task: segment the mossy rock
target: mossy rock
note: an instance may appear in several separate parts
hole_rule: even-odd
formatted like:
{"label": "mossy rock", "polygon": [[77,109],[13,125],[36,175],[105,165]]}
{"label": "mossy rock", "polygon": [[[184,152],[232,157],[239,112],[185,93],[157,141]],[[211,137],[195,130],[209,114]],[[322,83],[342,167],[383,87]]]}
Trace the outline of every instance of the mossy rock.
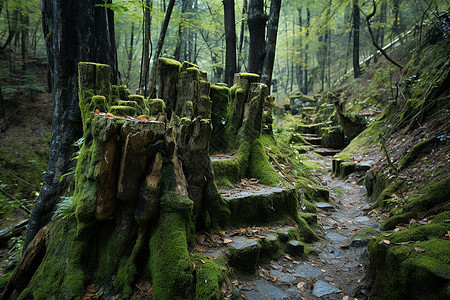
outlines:
{"label": "mossy rock", "polygon": [[107,100],[105,96],[99,95],[94,95],[92,98],[90,105],[90,107],[91,111],[95,111],[97,109],[101,112],[106,112],[108,111]]}
{"label": "mossy rock", "polygon": [[117,116],[136,116],[136,110],[134,107],[128,106],[124,106],[119,105],[115,106],[111,106],[109,112],[114,115]]}
{"label": "mossy rock", "polygon": [[421,225],[409,230],[382,235],[376,239],[370,241],[369,246],[370,271],[375,276],[374,289],[376,298],[389,299],[447,299],[450,295],[450,260],[449,241],[441,238],[450,230],[450,224],[432,224],[430,225]]}
{"label": "mossy rock", "polygon": [[317,214],[313,213],[299,212],[298,215],[299,217],[304,219],[307,223],[310,226],[315,228],[318,227]]}
{"label": "mossy rock", "polygon": [[289,137],[287,142],[290,144],[298,144],[307,145],[311,145],[311,143],[307,142],[304,137],[297,133],[291,133],[290,132]]}
{"label": "mossy rock", "polygon": [[139,105],[142,111],[143,110],[146,108],[145,101],[144,97],[141,95],[129,95],[128,98],[129,101],[133,101],[137,103],[138,107]]}
{"label": "mossy rock", "polygon": [[163,100],[161,99],[149,99],[148,101],[148,105],[149,115],[153,116],[157,116],[160,113],[164,112],[165,108],[165,104]]}
{"label": "mossy rock", "polygon": [[210,299],[219,300],[223,298],[221,287],[225,280],[226,272],[226,267],[209,258],[197,255],[193,257],[193,259],[196,266],[195,274],[196,278],[195,299],[209,300]]}
{"label": "mossy rock", "polygon": [[282,221],[290,218],[294,220],[298,219],[297,213],[298,201],[296,189],[292,188],[267,187],[254,192],[250,191],[245,191],[234,193],[228,197],[227,195],[224,198],[231,212],[230,225],[237,227],[238,226],[246,226],[266,224],[269,222]]}
{"label": "mossy rock", "polygon": [[339,171],[338,176],[342,178],[344,178],[351,174],[351,173],[355,172],[356,168],[356,166],[354,163],[350,162],[342,162],[339,166]]}
{"label": "mossy rock", "polygon": [[307,200],[317,202],[329,202],[329,190],[316,184],[312,181],[305,177],[299,177],[297,183],[296,182],[296,187],[299,191],[303,193],[306,199]]}

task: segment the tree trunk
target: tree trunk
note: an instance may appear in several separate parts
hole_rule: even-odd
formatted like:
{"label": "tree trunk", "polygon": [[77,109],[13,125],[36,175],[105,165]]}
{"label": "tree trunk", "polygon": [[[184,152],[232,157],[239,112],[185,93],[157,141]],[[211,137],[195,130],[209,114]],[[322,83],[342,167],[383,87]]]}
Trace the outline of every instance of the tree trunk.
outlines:
{"label": "tree trunk", "polygon": [[[127,69],[125,75],[125,77],[127,85],[129,84],[133,59],[134,45],[134,22],[132,22],[131,25],[131,33],[129,45],[128,47],[125,47],[127,56]],[[142,69],[142,58],[141,60],[141,71]],[[125,38],[125,43],[126,41],[126,36]]]}
{"label": "tree trunk", "polygon": [[268,18],[263,10],[264,0],[250,0],[249,5],[248,13],[248,17],[247,21],[249,30],[250,38],[249,54],[248,63],[248,72],[252,73],[261,74],[262,70],[265,53],[265,26]]}
{"label": "tree trunk", "polygon": [[29,30],[30,26],[29,21],[29,12],[25,11],[21,11],[20,13],[21,29],[21,44],[22,66],[22,70],[25,71],[27,67],[28,60],[29,36]]}
{"label": "tree trunk", "polygon": [[225,80],[225,83],[229,86],[233,85],[234,74],[236,73],[236,38],[235,21],[234,0],[223,0],[224,10],[224,20],[226,40]]}
{"label": "tree trunk", "polygon": [[353,68],[354,78],[359,78],[361,75],[360,67],[359,62],[359,54],[360,48],[359,44],[360,22],[360,13],[358,4],[358,0],[353,0]]}
{"label": "tree trunk", "polygon": [[153,0],[146,0],[143,10],[143,20],[144,18],[143,25],[144,23],[143,30],[143,45],[142,56],[141,63],[142,61],[141,70],[139,87],[144,91],[144,96],[147,97],[148,79],[149,74],[150,58],[151,54],[150,52],[151,34],[152,10],[152,6]]}
{"label": "tree trunk", "polygon": [[[302,52],[304,52],[303,47],[303,43],[302,34],[300,34],[299,39],[300,59],[300,64],[299,62],[297,81],[298,85],[298,89],[299,91],[303,91],[303,69],[304,69],[303,65]],[[297,8],[299,20],[299,29],[301,33],[303,30],[302,10],[302,8],[300,7],[298,8]]]}
{"label": "tree trunk", "polygon": [[12,15],[11,17],[8,9],[7,11],[8,25],[8,29],[9,31],[8,36],[5,42],[2,47],[2,49],[4,49],[10,45],[17,32],[19,17],[19,13],[18,9],[16,9],[12,11]]}
{"label": "tree trunk", "polygon": [[[238,69],[239,73],[241,71],[243,62],[245,62],[243,48],[245,37],[245,24],[246,24],[244,20],[242,20],[241,23],[241,27],[239,43],[239,54],[238,65]],[[248,3],[247,0],[244,0],[243,4],[242,13],[243,16],[247,14]]]}
{"label": "tree trunk", "polygon": [[[0,119],[3,119],[5,115],[5,105],[2,91],[1,82],[0,85]],[[0,123],[0,127],[1,129],[1,125]]]}
{"label": "tree trunk", "polygon": [[311,20],[310,10],[311,9],[307,8],[307,18],[306,29],[307,27],[306,34],[305,42],[304,65],[304,70],[305,74],[304,83],[304,87],[303,94],[307,95],[308,91],[308,55],[309,45],[307,41],[310,31],[310,18]]}
{"label": "tree trunk", "polygon": [[175,48],[174,55],[175,60],[182,61],[186,59],[187,50],[186,43],[189,41],[187,40],[188,28],[183,23],[183,19],[189,19],[185,17],[187,12],[188,13],[191,9],[192,5],[192,0],[182,0],[181,20],[179,25],[177,43]]}
{"label": "tree trunk", "polygon": [[67,180],[60,181],[61,177],[73,167],[72,155],[76,150],[72,144],[82,136],[81,116],[78,101],[77,74],[77,62],[82,61],[93,61],[111,64],[111,79],[115,84],[117,76],[117,61],[114,36],[113,11],[101,6],[95,6],[94,2],[87,0],[81,0],[74,2],[70,2],[63,0],[44,0],[42,8],[44,33],[46,40],[48,63],[51,74],[53,93],[53,109],[51,146],[49,162],[42,188],[30,218],[24,249],[26,248],[38,231],[48,223],[55,208],[68,184]]}
{"label": "tree trunk", "polygon": [[170,0],[166,11],[165,18],[161,27],[161,29],[157,45],[156,50],[153,57],[153,63],[151,71],[150,79],[150,83],[149,94],[151,98],[155,93],[156,83],[156,77],[157,63],[158,59],[160,56],[164,42],[171,15],[172,13],[175,0]]}
{"label": "tree trunk", "polygon": [[281,0],[271,0],[270,13],[268,24],[267,41],[265,47],[265,54],[263,66],[262,71],[262,82],[268,86],[270,91],[275,57],[276,44],[277,38],[279,19],[280,12],[281,6]]}

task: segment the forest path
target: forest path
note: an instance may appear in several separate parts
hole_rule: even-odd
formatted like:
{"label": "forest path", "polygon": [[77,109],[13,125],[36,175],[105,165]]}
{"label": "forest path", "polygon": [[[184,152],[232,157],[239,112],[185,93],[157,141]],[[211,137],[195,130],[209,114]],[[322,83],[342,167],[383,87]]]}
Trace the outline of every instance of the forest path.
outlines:
{"label": "forest path", "polygon": [[[330,191],[330,203],[316,203],[318,210],[317,218],[320,228],[314,229],[321,239],[312,245],[319,251],[318,255],[311,254],[304,258],[298,260],[287,255],[268,264],[260,266],[254,274],[239,274],[238,279],[240,290],[245,298],[254,300],[261,299],[367,299],[367,251],[365,245],[371,237],[370,233],[364,238],[351,240],[354,234],[364,228],[378,229],[378,221],[383,217],[374,213],[365,216],[365,211],[370,207],[364,195],[366,189],[357,183],[360,179],[357,174],[352,174],[345,179],[335,178],[328,174],[317,174],[321,181]],[[331,170],[331,157],[320,158]]]}

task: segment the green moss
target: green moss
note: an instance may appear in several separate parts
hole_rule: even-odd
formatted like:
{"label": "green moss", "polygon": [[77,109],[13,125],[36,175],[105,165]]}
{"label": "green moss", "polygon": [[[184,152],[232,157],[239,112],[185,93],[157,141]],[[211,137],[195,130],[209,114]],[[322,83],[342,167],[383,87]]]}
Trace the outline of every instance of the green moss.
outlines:
{"label": "green moss", "polygon": [[283,181],[281,177],[275,170],[270,163],[266,154],[263,146],[260,140],[258,138],[252,142],[251,146],[251,150],[249,158],[250,160],[248,173],[249,177],[255,178],[259,179],[261,184],[272,186],[278,186],[279,183]]}
{"label": "green moss", "polygon": [[433,184],[426,188],[425,193],[421,195],[416,199],[415,199],[409,204],[404,209],[418,212],[425,211],[450,199],[450,189],[448,188],[450,185],[450,175],[448,175],[441,180]]}
{"label": "green moss", "polygon": [[405,224],[409,223],[410,220],[414,218],[414,219],[417,218],[417,213],[411,212],[407,212],[401,214],[395,215],[390,217],[383,222],[382,227],[383,230],[391,230],[395,228],[398,224]]}
{"label": "green moss", "polygon": [[410,164],[417,159],[424,149],[433,139],[431,138],[420,142],[413,146],[410,150],[410,151],[405,154],[400,161],[400,167],[403,168],[407,167]]}
{"label": "green moss", "polygon": [[305,207],[307,212],[313,213],[317,213],[317,209],[315,205],[306,199],[302,199],[302,203]]}
{"label": "green moss", "polygon": [[378,69],[377,69],[371,83],[369,87],[369,89],[373,89],[377,87],[389,87],[390,83],[390,75],[389,70],[383,69],[384,68],[380,68]]}
{"label": "green moss", "polygon": [[132,107],[128,106],[119,105],[115,106],[111,106],[110,109],[110,113],[116,116],[135,116],[136,114],[136,109]]}
{"label": "green moss", "polygon": [[211,152],[219,152],[226,151],[229,146],[226,136],[225,127],[227,120],[227,109],[230,99],[230,89],[225,86],[216,85],[212,84],[210,90],[210,97],[212,102],[211,121],[212,119],[213,131],[211,137]]}
{"label": "green moss", "polygon": [[130,263],[127,258],[123,258],[120,262],[118,270],[113,283],[116,292],[120,290],[123,297],[130,297],[132,293],[133,286],[132,284],[137,274],[137,270],[135,265]]}
{"label": "green moss", "polygon": [[10,272],[5,273],[0,276],[0,290],[2,290],[3,291],[8,283],[9,280],[12,276],[14,271],[10,271]]}
{"label": "green moss", "polygon": [[[381,236],[375,240],[370,240],[369,247],[370,268],[375,277],[375,282],[374,286],[376,294],[375,296],[385,299],[407,299],[417,297],[431,299],[443,299],[449,296],[448,290],[450,275],[450,253],[448,250],[448,241],[439,238],[449,229],[450,224],[440,227],[434,225],[419,226],[414,229]],[[391,240],[389,245],[382,241],[386,239]]]}
{"label": "green moss", "polygon": [[133,101],[137,103],[141,108],[145,108],[145,101],[144,96],[140,95],[128,95],[128,99],[129,101]]}
{"label": "green moss", "polygon": [[247,142],[243,142],[239,148],[238,153],[235,157],[231,159],[223,160],[212,161],[212,166],[215,176],[215,181],[218,187],[225,187],[224,183],[225,184],[230,184],[232,188],[234,183],[237,183],[241,178],[245,178],[247,171],[249,163],[250,149],[250,144]]}
{"label": "green moss", "polygon": [[161,99],[149,99],[148,104],[149,111],[149,115],[154,116],[158,115],[158,113],[160,113],[164,112],[165,108],[165,104],[163,100]]}
{"label": "green moss", "polygon": [[315,228],[318,227],[317,214],[313,213],[308,213],[300,212],[299,211],[298,216],[306,221],[308,225]]}
{"label": "green moss", "polygon": [[310,145],[310,143],[305,140],[304,137],[297,133],[290,133],[289,137],[287,142],[290,144],[297,144]]}
{"label": "green moss", "polygon": [[[209,258],[197,256],[193,258],[197,267],[195,273],[196,271],[196,280],[195,299],[201,300],[212,299],[218,300],[223,299],[221,288],[223,281],[224,283],[226,270],[225,266],[219,264]],[[200,258],[202,261],[201,263]]]}
{"label": "green moss", "polygon": [[298,221],[298,227],[301,239],[302,240],[307,243],[309,243],[314,242],[319,240],[319,238],[315,233],[309,226],[307,222],[303,218],[299,218]]}
{"label": "green moss", "polygon": [[304,194],[306,200],[311,200],[317,202],[329,202],[329,190],[318,185],[309,179],[305,177],[299,177],[296,186],[297,189]]}
{"label": "green moss", "polygon": [[89,107],[90,111],[94,111],[97,109],[102,112],[107,112],[108,110],[106,97],[100,95],[96,95],[94,96],[93,96]]}
{"label": "green moss", "polygon": [[258,74],[252,73],[241,73],[239,74],[241,78],[246,78],[247,80],[247,78],[252,80],[252,82],[258,81],[260,77]]}
{"label": "green moss", "polygon": [[176,72],[179,72],[181,68],[181,63],[175,60],[169,58],[161,57],[157,59],[160,65],[160,67],[167,68],[172,68],[176,70]]}
{"label": "green moss", "polygon": [[154,297],[158,299],[181,299],[188,295],[192,290],[192,285],[194,278],[192,271],[192,264],[189,259],[189,255],[187,250],[186,227],[186,222],[182,214],[174,212],[161,213],[156,231],[151,235],[150,242],[150,251],[149,268],[151,272],[154,289]]}
{"label": "green moss", "polygon": [[444,222],[448,223],[450,219],[450,211],[447,211],[440,213],[437,215],[432,219],[432,223],[439,223]]}

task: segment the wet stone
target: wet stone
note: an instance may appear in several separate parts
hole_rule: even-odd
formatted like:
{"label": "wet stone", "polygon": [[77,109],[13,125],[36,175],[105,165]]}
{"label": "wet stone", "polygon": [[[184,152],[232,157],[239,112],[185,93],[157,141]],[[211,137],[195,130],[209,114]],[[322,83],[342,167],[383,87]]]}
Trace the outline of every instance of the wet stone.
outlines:
{"label": "wet stone", "polygon": [[249,299],[255,299],[253,300],[262,299],[287,299],[288,295],[282,290],[274,285],[271,284],[264,280],[261,279],[254,281],[256,293],[255,291],[251,291],[245,292],[245,296]]}
{"label": "wet stone", "polygon": [[289,273],[284,272],[281,270],[271,270],[270,272],[270,276],[273,278],[278,278],[278,280],[276,281],[283,283],[288,283],[295,282],[293,281],[297,278],[295,276]]}
{"label": "wet stone", "polygon": [[296,240],[291,240],[293,241],[289,241],[287,247],[287,252],[295,256],[301,256],[304,252],[304,245],[298,241]]}
{"label": "wet stone", "polygon": [[234,243],[230,246],[233,248],[237,250],[241,250],[253,247],[257,245],[258,243],[257,239],[251,239],[240,236],[239,237],[233,238]]}
{"label": "wet stone", "polygon": [[321,280],[318,280],[314,285],[313,292],[312,292],[314,296],[319,297],[333,293],[339,290],[339,289],[334,286],[327,283]]}
{"label": "wet stone", "polygon": [[360,217],[356,217],[354,220],[355,222],[362,223],[371,221],[371,219],[365,216],[358,216]]}
{"label": "wet stone", "polygon": [[321,227],[325,230],[331,230],[336,228],[333,226],[325,225]]}
{"label": "wet stone", "polygon": [[328,203],[319,203],[315,205],[317,206],[316,207],[323,210],[330,211],[335,211],[335,210],[334,206]]}
{"label": "wet stone", "polygon": [[321,252],[319,256],[322,258],[337,258],[343,255],[344,253],[344,251],[333,245],[329,244],[325,247],[324,251]]}
{"label": "wet stone", "polygon": [[295,275],[304,278],[315,278],[322,274],[322,271],[318,268],[314,266],[307,264],[301,264],[300,266],[299,264],[295,270]]}
{"label": "wet stone", "polygon": [[332,232],[327,234],[326,233],[326,238],[327,238],[333,242],[341,243],[346,241],[347,238],[346,237],[342,235],[337,233]]}

